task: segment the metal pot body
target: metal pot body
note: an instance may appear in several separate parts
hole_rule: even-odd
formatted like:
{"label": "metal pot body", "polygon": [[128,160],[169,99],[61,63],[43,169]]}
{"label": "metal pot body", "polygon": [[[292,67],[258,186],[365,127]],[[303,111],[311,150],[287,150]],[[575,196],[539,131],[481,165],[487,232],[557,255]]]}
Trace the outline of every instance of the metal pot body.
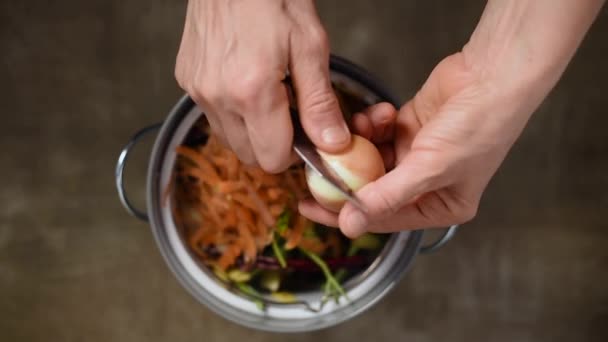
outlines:
{"label": "metal pot body", "polygon": [[[354,317],[375,304],[393,288],[406,272],[421,248],[422,231],[406,231],[392,234],[379,256],[365,272],[344,284],[348,298],[344,298],[338,303],[320,304],[322,295],[320,291],[297,294],[303,301],[293,304],[269,305],[263,312],[250,300],[235,292],[221,282],[190,253],[172,218],[171,205],[165,201],[163,194],[169,184],[176,159],[175,148],[181,144],[192,126],[203,113],[188,96],[184,96],[174,107],[163,124],[151,126],[137,133],[122,151],[116,168],[116,179],[120,198],[127,210],[137,217],[148,220],[160,251],[171,270],[183,286],[200,302],[228,320],[254,329],[278,332],[301,332],[321,329],[338,324]],[[160,127],[150,158],[147,177],[147,213],[134,208],[125,194],[122,181],[122,175],[130,150],[143,135],[156,131]],[[398,107],[398,101],[364,70],[343,59],[332,56],[330,64],[332,82],[357,95],[368,105],[383,101],[391,102]],[[434,251],[450,239],[457,227],[452,225],[440,240],[428,247],[423,247],[424,251]]]}

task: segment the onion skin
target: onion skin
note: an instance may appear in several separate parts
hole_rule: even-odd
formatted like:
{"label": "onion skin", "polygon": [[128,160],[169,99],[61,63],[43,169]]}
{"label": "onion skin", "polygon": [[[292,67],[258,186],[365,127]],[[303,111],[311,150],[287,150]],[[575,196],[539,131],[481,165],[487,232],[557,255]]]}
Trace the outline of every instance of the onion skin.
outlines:
{"label": "onion skin", "polygon": [[[342,179],[351,190],[357,191],[365,185],[379,178],[385,174],[384,162],[380,153],[376,147],[368,140],[358,135],[352,135],[351,143],[347,149],[338,153],[329,153],[318,150],[322,158],[338,177]],[[339,212],[347,200],[337,189],[312,169],[306,166],[306,178],[309,189],[316,201],[324,208],[335,213]]]}

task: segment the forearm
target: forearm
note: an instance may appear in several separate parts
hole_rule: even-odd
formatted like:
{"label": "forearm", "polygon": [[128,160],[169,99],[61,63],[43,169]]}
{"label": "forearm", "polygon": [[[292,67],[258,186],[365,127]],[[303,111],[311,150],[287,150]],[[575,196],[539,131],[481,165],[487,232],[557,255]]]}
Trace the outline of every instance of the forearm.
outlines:
{"label": "forearm", "polygon": [[531,95],[540,101],[557,82],[601,8],[605,0],[489,0],[479,23],[463,51],[465,62],[482,79],[489,79],[506,91],[526,92],[533,91]]}

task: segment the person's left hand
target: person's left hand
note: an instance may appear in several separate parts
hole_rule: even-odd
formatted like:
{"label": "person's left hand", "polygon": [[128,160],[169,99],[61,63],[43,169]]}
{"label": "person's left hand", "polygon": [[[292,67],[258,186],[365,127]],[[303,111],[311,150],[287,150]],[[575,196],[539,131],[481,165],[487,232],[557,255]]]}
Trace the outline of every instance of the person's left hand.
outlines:
{"label": "person's left hand", "polygon": [[378,146],[384,158],[386,169],[391,171],[384,176],[360,189],[357,194],[369,211],[364,214],[348,202],[338,216],[322,208],[315,201],[306,201],[300,204],[299,211],[314,221],[330,226],[339,226],[346,236],[355,237],[367,231],[384,232],[449,226],[466,222],[475,216],[481,196],[488,183],[523,128],[533,109],[539,102],[539,96],[534,95],[524,87],[510,89],[498,87],[490,80],[483,79],[466,66],[463,54],[459,53],[443,60],[434,70],[425,84],[415,97],[397,112],[389,103],[374,105],[365,112],[354,116],[352,125],[355,132],[369,139]]}

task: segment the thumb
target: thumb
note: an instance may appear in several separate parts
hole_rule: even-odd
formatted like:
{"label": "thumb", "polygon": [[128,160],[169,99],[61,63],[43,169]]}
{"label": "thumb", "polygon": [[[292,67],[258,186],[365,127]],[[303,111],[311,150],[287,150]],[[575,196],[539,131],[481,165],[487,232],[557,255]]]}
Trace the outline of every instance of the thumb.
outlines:
{"label": "thumb", "polygon": [[404,207],[410,204],[422,195],[437,188],[441,167],[433,167],[433,163],[423,162],[411,152],[396,168],[377,180],[368,184],[358,191],[357,195],[367,210],[364,214],[348,202],[341,211],[339,218],[339,224],[344,234],[350,237],[356,237],[367,231],[370,222],[378,222],[395,215]]}
{"label": "thumb", "polygon": [[297,99],[298,108],[303,129],[314,144],[323,151],[330,152],[338,152],[344,149],[349,145],[351,136],[329,78],[329,50],[326,44],[322,42],[304,50],[300,47],[294,49],[290,70]]}

